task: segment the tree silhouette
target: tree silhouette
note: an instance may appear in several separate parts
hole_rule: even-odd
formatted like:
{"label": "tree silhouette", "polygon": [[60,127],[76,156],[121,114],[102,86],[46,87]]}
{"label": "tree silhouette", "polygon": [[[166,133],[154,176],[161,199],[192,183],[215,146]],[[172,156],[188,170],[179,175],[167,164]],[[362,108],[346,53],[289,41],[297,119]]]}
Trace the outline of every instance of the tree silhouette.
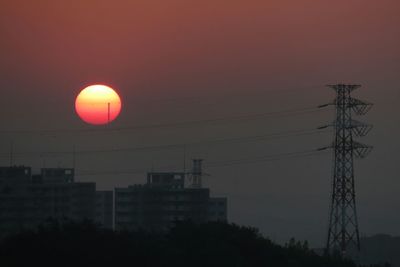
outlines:
{"label": "tree silhouette", "polygon": [[80,266],[173,266],[177,267],[184,266],[203,267],[207,266],[252,267],[262,266],[285,267],[303,266],[312,267],[316,266],[333,267],[356,267],[352,261],[319,256],[309,250],[306,242],[300,242],[293,239],[286,246],[282,247],[265,238],[254,228],[218,222],[202,224],[196,224],[189,222],[177,222],[176,226],[167,233],[142,231],[121,231],[117,232],[100,228],[90,222],[81,223],[49,221],[34,231],[26,231],[6,238],[0,242],[0,266],[57,266],[61,267]]}

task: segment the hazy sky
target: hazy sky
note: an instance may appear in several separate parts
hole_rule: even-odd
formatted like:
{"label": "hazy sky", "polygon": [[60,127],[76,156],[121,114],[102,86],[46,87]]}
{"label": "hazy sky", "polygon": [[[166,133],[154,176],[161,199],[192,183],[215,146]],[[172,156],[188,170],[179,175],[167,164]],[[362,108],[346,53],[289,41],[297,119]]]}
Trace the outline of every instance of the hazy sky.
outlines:
{"label": "hazy sky", "polygon": [[[300,239],[310,239],[312,246],[322,246],[326,236],[332,164],[330,152],[313,157],[284,159],[223,167],[212,167],[213,162],[260,157],[313,149],[330,144],[332,133],[253,139],[249,142],[209,143],[210,140],[263,135],[289,131],[312,130],[333,120],[333,109],[301,114],[272,113],[285,110],[311,108],[332,100],[335,94],[323,85],[330,83],[343,82],[359,83],[364,86],[353,95],[376,104],[368,115],[358,119],[374,124],[374,131],[360,142],[372,144],[376,150],[366,159],[356,162],[356,186],[360,228],[362,234],[387,233],[400,235],[400,184],[398,170],[400,141],[399,111],[400,29],[400,4],[397,0],[283,1],[86,1],[10,1],[0,0],[0,119],[0,161],[3,166],[9,164],[10,143],[14,142],[15,164],[31,165],[36,170],[42,167],[72,167],[71,150],[103,150],[187,143],[187,159],[201,157],[205,159],[205,184],[211,187],[212,194],[229,197],[229,220],[258,227],[268,236],[282,242],[293,236]],[[101,190],[145,181],[145,170],[182,170],[183,146],[165,149],[144,149],[135,151],[91,154],[77,153],[76,166],[79,181],[95,181]],[[93,83],[104,83],[114,87],[121,95],[124,107],[120,116],[112,125],[97,127],[86,125],[74,114],[74,99],[82,88]],[[172,127],[146,127],[153,125],[231,117],[271,112],[271,116],[252,117],[245,120],[222,120],[212,123],[195,123]],[[39,156],[46,151],[68,152],[64,154]],[[101,175],[80,175],[97,170]],[[132,173],[110,173],[130,169]],[[56,130],[51,135],[44,130]],[[72,132],[63,133],[60,128]],[[200,140],[203,144],[192,144]]]}

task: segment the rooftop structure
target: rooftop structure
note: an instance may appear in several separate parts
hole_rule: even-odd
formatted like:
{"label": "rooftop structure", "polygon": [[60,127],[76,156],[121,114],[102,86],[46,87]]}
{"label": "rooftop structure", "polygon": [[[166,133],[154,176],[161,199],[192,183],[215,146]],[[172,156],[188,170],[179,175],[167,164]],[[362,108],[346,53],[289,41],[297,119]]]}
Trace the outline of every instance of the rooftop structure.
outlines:
{"label": "rooftop structure", "polygon": [[[116,230],[122,230],[147,229],[159,231],[166,231],[178,221],[188,220],[197,223],[202,223],[212,220],[216,220],[227,221],[227,198],[210,198],[210,189],[201,187],[201,183],[198,178],[194,183],[185,188],[185,179],[187,174],[183,172],[149,172],[147,175],[147,183],[143,185],[133,185],[126,188],[115,188],[115,226]],[[201,176],[201,165],[197,164],[198,169],[195,174],[197,177]]]}

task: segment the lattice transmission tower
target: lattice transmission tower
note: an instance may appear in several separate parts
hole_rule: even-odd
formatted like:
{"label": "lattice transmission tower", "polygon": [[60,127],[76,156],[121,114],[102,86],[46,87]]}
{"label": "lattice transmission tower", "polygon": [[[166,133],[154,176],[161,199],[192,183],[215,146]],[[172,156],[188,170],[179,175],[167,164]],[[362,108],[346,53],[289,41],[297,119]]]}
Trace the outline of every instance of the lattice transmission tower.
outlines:
{"label": "lattice transmission tower", "polygon": [[352,97],[350,93],[361,85],[351,84],[336,84],[327,86],[336,91],[336,97],[333,102],[319,107],[334,105],[336,112],[336,119],[332,125],[320,127],[321,128],[332,126],[335,132],[333,145],[322,149],[332,148],[334,155],[333,177],[329,219],[329,224],[326,248],[327,253],[339,252],[342,256],[346,256],[346,253],[351,246],[360,251],[360,244],[358,222],[356,208],[356,200],[353,161],[354,157],[363,158],[372,150],[373,147],[354,141],[353,136],[361,137],[366,135],[372,128],[372,126],[352,119],[353,112],[357,115],[363,115],[367,113],[373,105]]}

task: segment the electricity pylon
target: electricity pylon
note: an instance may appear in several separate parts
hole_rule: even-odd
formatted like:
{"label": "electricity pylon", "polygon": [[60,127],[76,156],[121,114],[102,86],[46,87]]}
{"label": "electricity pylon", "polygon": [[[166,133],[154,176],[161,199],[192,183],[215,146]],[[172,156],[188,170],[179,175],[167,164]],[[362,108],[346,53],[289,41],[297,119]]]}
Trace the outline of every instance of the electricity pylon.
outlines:
{"label": "electricity pylon", "polygon": [[334,152],[334,160],[332,190],[330,207],[329,226],[326,247],[326,253],[339,252],[342,256],[346,256],[346,252],[351,245],[360,250],[360,244],[358,222],[356,208],[354,172],[353,157],[364,158],[373,148],[353,140],[353,136],[361,137],[366,135],[372,128],[372,126],[352,119],[352,114],[363,115],[367,113],[373,105],[352,97],[350,93],[361,85],[349,84],[336,84],[327,86],[336,91],[336,97],[333,103],[320,106],[334,105],[336,110],[336,119],[332,125],[320,127],[320,129],[332,126],[335,132],[334,141],[332,146],[321,149],[333,148]]}

